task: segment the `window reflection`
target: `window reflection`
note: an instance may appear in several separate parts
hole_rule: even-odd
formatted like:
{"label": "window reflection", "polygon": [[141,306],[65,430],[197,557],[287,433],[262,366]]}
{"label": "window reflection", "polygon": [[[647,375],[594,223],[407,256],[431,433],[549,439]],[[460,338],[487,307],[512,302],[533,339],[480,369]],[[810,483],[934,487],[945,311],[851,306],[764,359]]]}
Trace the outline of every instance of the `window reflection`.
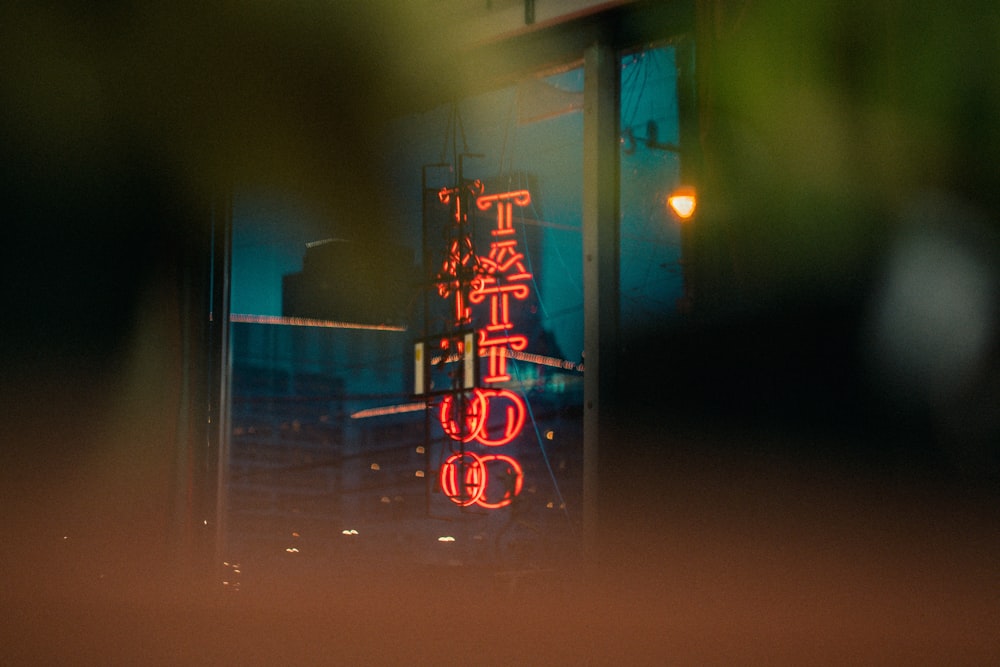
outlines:
{"label": "window reflection", "polygon": [[621,327],[623,336],[643,333],[635,329],[637,324],[647,331],[666,322],[677,313],[678,300],[684,295],[679,222],[667,209],[666,201],[680,183],[679,116],[677,92],[678,74],[674,46],[665,45],[623,54],[621,58],[621,81],[620,250]]}

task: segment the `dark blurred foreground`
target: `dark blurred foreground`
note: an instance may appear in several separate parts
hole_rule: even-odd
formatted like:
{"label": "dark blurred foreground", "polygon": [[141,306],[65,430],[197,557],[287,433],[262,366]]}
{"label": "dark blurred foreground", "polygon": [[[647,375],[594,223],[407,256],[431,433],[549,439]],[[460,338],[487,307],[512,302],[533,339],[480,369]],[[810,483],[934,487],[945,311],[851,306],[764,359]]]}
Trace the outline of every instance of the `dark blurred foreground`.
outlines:
{"label": "dark blurred foreground", "polygon": [[[5,541],[7,572],[3,637],[5,659],[14,664],[467,664],[728,664],[991,664],[1000,652],[996,631],[998,542],[994,491],[957,490],[929,476],[893,487],[867,469],[775,456],[775,442],[729,439],[724,449],[703,434],[686,442],[659,437],[647,445],[671,449],[645,477],[638,474],[643,466],[627,463],[607,481],[621,484],[606,507],[600,539],[601,563],[594,569],[581,568],[575,554],[553,554],[547,568],[500,572],[473,564],[429,567],[361,561],[317,562],[290,556],[286,564],[263,570],[244,564],[243,587],[238,593],[205,581],[203,572],[178,570],[177,563],[144,556],[133,535],[95,544],[75,544],[86,536],[64,539],[38,524]],[[771,455],[737,455],[756,448]],[[135,551],[118,553],[127,542]]]}
{"label": "dark blurred foreground", "polygon": [[874,3],[870,14],[818,2],[797,11],[769,3],[703,3],[698,7],[723,18],[706,33],[719,40],[704,127],[709,193],[698,252],[702,310],[684,324],[624,345],[616,433],[602,446],[599,539],[596,554],[550,554],[551,567],[518,574],[475,566],[307,562],[248,570],[242,591],[224,590],[204,533],[184,513],[192,479],[178,454],[186,377],[184,278],[206,235],[208,202],[236,181],[291,189],[377,240],[385,231],[371,207],[380,122],[397,103],[442,82],[423,80],[451,58],[417,9],[350,3],[335,11],[276,12],[269,5],[151,8],[121,3],[98,10],[68,4],[7,8],[0,23],[2,176],[3,284],[0,584],[6,609],[0,640],[8,664],[309,664],[350,663],[601,664],[988,664],[1000,661],[1000,524],[998,476],[997,250],[996,113],[1000,108],[995,11],[985,2],[968,2],[941,12],[935,3]]}

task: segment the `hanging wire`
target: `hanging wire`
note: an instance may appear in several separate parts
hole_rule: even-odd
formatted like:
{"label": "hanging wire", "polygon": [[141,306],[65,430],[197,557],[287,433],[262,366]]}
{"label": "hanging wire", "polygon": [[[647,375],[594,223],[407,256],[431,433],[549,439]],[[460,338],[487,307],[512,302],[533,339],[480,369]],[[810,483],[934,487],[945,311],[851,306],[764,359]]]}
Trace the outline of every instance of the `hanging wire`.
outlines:
{"label": "hanging wire", "polygon": [[[520,367],[518,363],[514,363],[514,372],[520,388],[519,392],[527,408],[538,446],[547,469],[560,507],[567,520],[570,520],[569,512],[553,469],[549,455],[545,446],[543,440],[530,400],[524,388],[524,384],[521,378]],[[573,529],[572,521],[569,521],[571,529]],[[509,336],[509,330],[504,333]]]}
{"label": "hanging wire", "polygon": [[462,141],[462,152],[465,153],[469,152],[464,126],[459,108],[458,107],[458,102],[454,102],[454,112],[456,116],[458,129],[460,133]]}
{"label": "hanging wire", "polygon": [[[620,89],[623,91],[632,90],[636,80],[646,67],[640,63],[641,57],[637,54],[632,54],[629,69]],[[627,119],[622,125],[622,129],[630,129],[638,112],[639,102],[641,95],[632,97],[627,102],[622,104],[623,117]]]}
{"label": "hanging wire", "polygon": [[441,151],[438,162],[445,163],[447,158],[449,143],[451,144],[451,165],[457,165],[459,152],[458,147],[458,137],[461,136],[462,146],[462,152],[467,154],[468,150],[467,141],[458,101],[457,100],[452,102],[445,128],[443,142]]}
{"label": "hanging wire", "polygon": [[439,159],[439,163],[444,163],[447,156],[449,140],[452,136],[452,125],[455,114],[455,107],[452,106],[447,117],[446,125],[444,133],[444,137],[441,151]]}
{"label": "hanging wire", "polygon": [[[505,169],[505,158],[510,160],[509,172],[513,172],[513,156],[507,157],[508,141],[512,124],[516,128],[516,119],[519,112],[520,96],[519,89],[515,87],[514,92],[511,96],[511,100],[506,119],[501,147],[498,174],[503,174]],[[508,186],[510,182],[508,179]]]}

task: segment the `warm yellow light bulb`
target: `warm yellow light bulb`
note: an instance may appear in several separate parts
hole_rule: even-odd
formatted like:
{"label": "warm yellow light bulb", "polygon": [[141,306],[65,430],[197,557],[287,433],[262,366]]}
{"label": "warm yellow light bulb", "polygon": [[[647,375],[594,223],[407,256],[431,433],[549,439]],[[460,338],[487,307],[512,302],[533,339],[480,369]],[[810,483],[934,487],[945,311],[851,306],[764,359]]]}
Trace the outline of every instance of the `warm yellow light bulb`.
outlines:
{"label": "warm yellow light bulb", "polygon": [[690,219],[693,215],[696,207],[696,194],[694,189],[690,187],[681,187],[674,191],[667,199],[668,206],[679,219],[684,220]]}

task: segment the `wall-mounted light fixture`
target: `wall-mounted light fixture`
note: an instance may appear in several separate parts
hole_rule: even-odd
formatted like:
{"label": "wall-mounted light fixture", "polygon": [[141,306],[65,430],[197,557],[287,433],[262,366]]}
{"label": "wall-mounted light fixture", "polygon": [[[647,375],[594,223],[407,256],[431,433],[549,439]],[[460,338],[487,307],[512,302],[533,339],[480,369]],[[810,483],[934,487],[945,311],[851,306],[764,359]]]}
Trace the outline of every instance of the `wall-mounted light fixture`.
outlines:
{"label": "wall-mounted light fixture", "polygon": [[681,186],[674,190],[667,198],[667,205],[676,217],[683,221],[687,220],[693,217],[696,208],[697,200],[695,188],[688,186]]}

